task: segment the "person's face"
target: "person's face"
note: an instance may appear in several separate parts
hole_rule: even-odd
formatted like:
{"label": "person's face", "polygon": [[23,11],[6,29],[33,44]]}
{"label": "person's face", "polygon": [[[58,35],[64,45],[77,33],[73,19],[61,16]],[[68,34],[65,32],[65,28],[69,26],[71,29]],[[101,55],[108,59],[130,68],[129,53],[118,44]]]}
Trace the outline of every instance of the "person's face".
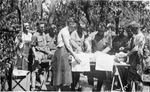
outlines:
{"label": "person's face", "polygon": [[129,37],[133,35],[133,34],[130,28],[127,28],[126,30],[127,34]]}
{"label": "person's face", "polygon": [[80,24],[81,28],[85,28],[86,26],[86,24],[82,21],[80,21]]}
{"label": "person's face", "polygon": [[29,24],[28,23],[24,23],[24,26],[25,30],[23,30],[28,32],[29,30]]}
{"label": "person's face", "polygon": [[56,34],[57,30],[56,26],[52,26],[52,30],[54,34],[55,32]]}
{"label": "person's face", "polygon": [[74,31],[76,27],[76,23],[72,22],[70,22],[69,25],[69,30],[70,32]]}
{"label": "person's face", "polygon": [[138,33],[138,29],[137,28],[133,28],[132,26],[131,30],[133,31],[133,34],[137,35]]}
{"label": "person's face", "polygon": [[116,29],[114,27],[110,27],[111,31],[114,31]]}
{"label": "person's face", "polygon": [[124,35],[124,30],[121,28],[119,31],[119,35],[122,36]]}
{"label": "person's face", "polygon": [[39,27],[40,32],[44,32],[45,30],[45,25],[44,24],[40,24]]}

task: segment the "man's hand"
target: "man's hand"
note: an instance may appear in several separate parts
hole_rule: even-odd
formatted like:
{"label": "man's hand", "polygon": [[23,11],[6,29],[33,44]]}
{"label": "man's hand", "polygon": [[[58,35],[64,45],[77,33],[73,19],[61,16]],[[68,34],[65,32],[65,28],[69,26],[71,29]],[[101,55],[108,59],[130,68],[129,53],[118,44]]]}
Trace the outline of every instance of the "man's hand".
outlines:
{"label": "man's hand", "polygon": [[122,51],[124,50],[124,47],[120,47],[119,50]]}
{"label": "man's hand", "polygon": [[77,47],[76,52],[77,53],[78,53],[82,52],[82,48],[81,47]]}

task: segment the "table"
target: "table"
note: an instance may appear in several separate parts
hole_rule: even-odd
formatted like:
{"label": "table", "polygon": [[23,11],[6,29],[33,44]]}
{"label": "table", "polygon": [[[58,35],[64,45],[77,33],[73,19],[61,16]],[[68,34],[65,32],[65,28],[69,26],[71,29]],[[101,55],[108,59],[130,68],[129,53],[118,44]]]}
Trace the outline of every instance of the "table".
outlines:
{"label": "table", "polygon": [[124,65],[117,63],[114,65],[116,71],[115,71],[112,82],[111,91],[113,91],[114,83],[116,77],[115,77],[116,75],[119,79],[119,80],[121,87],[122,91],[124,92],[124,88],[122,82],[119,72],[117,66],[127,67],[131,66],[128,64]]}
{"label": "table", "polygon": [[[111,86],[112,84],[111,89],[111,91],[113,91],[114,83],[116,77],[115,77],[116,75],[119,79],[119,80],[121,87],[122,91],[124,92],[124,88],[122,82],[119,72],[117,66],[125,67],[129,67],[131,65],[124,63],[119,63],[115,62],[113,66],[114,66],[116,71],[115,72],[113,78]],[[96,66],[96,62],[94,61],[90,61],[90,66]]]}

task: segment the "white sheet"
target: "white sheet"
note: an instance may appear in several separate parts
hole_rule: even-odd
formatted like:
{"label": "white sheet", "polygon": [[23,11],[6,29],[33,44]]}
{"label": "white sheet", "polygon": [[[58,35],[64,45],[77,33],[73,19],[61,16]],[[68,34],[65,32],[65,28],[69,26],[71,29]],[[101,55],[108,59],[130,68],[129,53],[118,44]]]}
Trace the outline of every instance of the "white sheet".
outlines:
{"label": "white sheet", "polygon": [[98,51],[98,52],[95,53],[96,57],[96,65],[95,69],[101,71],[113,71],[114,60],[115,56],[113,55],[106,54]]}
{"label": "white sheet", "polygon": [[[82,61],[81,63],[76,65],[77,66],[72,67],[72,71],[80,72],[89,71],[90,71],[90,58],[91,54],[87,53],[78,53],[80,54],[76,54],[78,58]],[[76,59],[72,58],[72,62],[76,61],[74,60]]]}

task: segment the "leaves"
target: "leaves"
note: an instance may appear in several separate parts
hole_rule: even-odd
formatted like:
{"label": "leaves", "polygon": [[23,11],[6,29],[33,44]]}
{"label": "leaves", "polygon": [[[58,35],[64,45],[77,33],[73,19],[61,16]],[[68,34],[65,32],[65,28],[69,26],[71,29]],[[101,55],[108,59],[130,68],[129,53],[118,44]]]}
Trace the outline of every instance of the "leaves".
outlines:
{"label": "leaves", "polygon": [[[48,19],[45,19],[49,24],[54,23],[58,26],[56,27],[63,28],[61,27],[65,26],[65,22],[67,21],[68,17],[75,17],[76,21],[80,21],[79,20],[81,16],[85,16],[89,23],[89,25],[93,25],[93,29],[97,27],[100,22],[102,22],[105,24],[107,24],[109,22],[114,22],[115,24],[115,19],[118,15],[119,17],[119,25],[121,25],[128,24],[130,20],[131,21],[135,20],[139,22],[143,25],[150,26],[148,22],[150,22],[150,17],[149,19],[150,12],[144,8],[147,4],[147,1],[146,3],[142,3],[141,1],[118,1],[113,2],[108,0],[107,1],[99,0],[82,0],[78,1],[70,0],[52,0],[49,6],[49,12],[46,14],[48,15]],[[33,24],[38,20],[40,19],[40,16],[38,12],[37,13],[37,8],[38,6],[36,4],[37,1],[33,2],[29,2],[22,0],[20,9],[21,9],[22,18],[22,22],[27,21],[32,24]],[[2,2],[4,3],[0,3],[1,7],[0,8],[1,16],[9,16],[9,17],[10,18],[6,18],[0,17],[2,19],[0,22],[0,27],[8,27],[14,23],[18,22],[18,17],[16,12],[15,11],[12,15],[10,12],[10,7],[14,7],[14,6],[19,3],[15,2],[11,2],[7,4],[6,2]],[[8,23],[6,22],[10,21],[10,23]],[[9,15],[10,15],[12,16],[10,17]],[[11,1],[13,0],[9,0]]]}

